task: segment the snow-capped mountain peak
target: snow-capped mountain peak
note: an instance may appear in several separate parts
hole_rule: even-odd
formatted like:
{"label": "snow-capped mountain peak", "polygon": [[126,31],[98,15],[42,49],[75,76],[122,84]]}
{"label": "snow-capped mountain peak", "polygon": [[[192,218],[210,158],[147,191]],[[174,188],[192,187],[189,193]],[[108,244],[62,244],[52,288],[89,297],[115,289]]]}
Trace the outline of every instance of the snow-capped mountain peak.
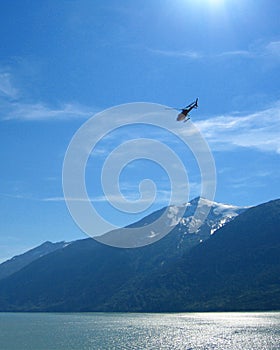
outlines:
{"label": "snow-capped mountain peak", "polygon": [[[170,206],[168,209],[167,217],[169,220],[168,225],[173,226],[179,224],[187,226],[194,220],[199,221],[203,214],[208,213],[204,220],[209,224],[215,224],[212,233],[226,223],[234,218],[246,209],[248,207],[240,207],[232,205],[217,202],[206,199],[201,197],[197,197],[191,201],[180,206]],[[182,216],[179,215],[183,212]],[[201,221],[199,224],[203,224]]]}
{"label": "snow-capped mountain peak", "polygon": [[201,242],[208,238],[217,230],[233,219],[247,208],[214,202],[207,199],[198,197],[187,203],[178,206],[174,205],[169,206],[151,214],[139,221],[123,229],[118,229],[107,233],[97,238],[100,242],[119,247],[137,247],[147,245],[155,242],[167,235],[174,235],[174,239],[179,240],[181,243],[187,236],[191,236],[190,240],[197,243]]}

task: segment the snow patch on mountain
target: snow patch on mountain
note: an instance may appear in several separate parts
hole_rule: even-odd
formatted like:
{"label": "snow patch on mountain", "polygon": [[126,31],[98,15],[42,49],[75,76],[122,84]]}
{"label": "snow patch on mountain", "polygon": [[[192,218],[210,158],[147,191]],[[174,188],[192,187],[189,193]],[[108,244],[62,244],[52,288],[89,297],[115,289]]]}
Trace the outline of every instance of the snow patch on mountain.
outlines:
{"label": "snow patch on mountain", "polygon": [[168,209],[167,215],[168,223],[169,226],[174,226],[178,224],[182,218],[180,214],[181,214],[182,210],[182,207],[174,206],[170,206]]}
{"label": "snow patch on mountain", "polygon": [[235,206],[219,203],[198,197],[185,204],[179,205],[171,205],[161,209],[145,217],[139,221],[122,229],[113,230],[101,236],[100,242],[119,247],[137,247],[147,245],[157,241],[170,234],[178,241],[178,248],[186,246],[190,247],[209,238],[213,233],[246,209]]}
{"label": "snow patch on mountain", "polygon": [[199,233],[202,225],[207,225],[210,229],[210,234],[213,234],[216,230],[220,228],[233,219],[246,209],[248,207],[240,207],[208,200],[208,199],[198,197],[189,202],[184,204],[181,206],[172,206],[168,207],[167,216],[167,224],[170,226],[175,226],[180,225],[180,232],[182,229],[181,227],[185,227],[184,234],[190,233]]}

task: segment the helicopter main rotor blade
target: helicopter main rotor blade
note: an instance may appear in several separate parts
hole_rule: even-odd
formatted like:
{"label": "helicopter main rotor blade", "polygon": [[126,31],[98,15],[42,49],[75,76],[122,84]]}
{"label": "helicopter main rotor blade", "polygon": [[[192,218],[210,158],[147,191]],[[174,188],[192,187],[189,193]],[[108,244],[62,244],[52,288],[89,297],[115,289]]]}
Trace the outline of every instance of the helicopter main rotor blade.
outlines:
{"label": "helicopter main rotor blade", "polygon": [[178,110],[178,111],[182,109],[176,108],[171,107],[169,108],[165,108],[165,110]]}

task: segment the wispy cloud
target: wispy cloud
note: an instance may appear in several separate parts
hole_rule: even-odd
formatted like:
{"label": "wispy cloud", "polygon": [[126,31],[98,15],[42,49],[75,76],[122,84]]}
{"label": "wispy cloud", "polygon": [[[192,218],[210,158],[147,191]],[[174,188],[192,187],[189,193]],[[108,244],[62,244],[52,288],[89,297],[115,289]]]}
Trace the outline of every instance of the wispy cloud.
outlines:
{"label": "wispy cloud", "polygon": [[265,50],[266,50],[266,54],[269,54],[275,56],[273,57],[277,57],[280,58],[280,41],[272,41],[266,45]]}
{"label": "wispy cloud", "polygon": [[12,120],[35,121],[60,120],[67,120],[77,118],[87,118],[92,116],[93,112],[89,108],[72,103],[64,104],[59,107],[53,108],[42,103],[27,104],[25,103],[17,102],[10,105],[10,110],[4,114],[3,120]]}
{"label": "wispy cloud", "polygon": [[19,194],[13,193],[0,193],[0,199],[1,197],[4,198],[14,199],[27,200],[25,199],[29,200],[33,200],[34,199],[31,195],[27,194],[21,194],[17,193]]}
{"label": "wispy cloud", "polygon": [[254,57],[254,53],[249,51],[250,50],[237,50],[233,51],[225,51],[212,56],[213,57],[238,57],[250,58]]}
{"label": "wispy cloud", "polygon": [[254,174],[252,174],[245,176],[232,177],[229,182],[232,189],[244,189],[248,190],[250,188],[254,188],[259,189],[263,187],[266,187],[266,185],[262,178],[263,177],[262,174],[256,173]]}
{"label": "wispy cloud", "polygon": [[200,53],[196,51],[190,50],[184,50],[180,51],[172,50],[168,50],[152,49],[148,49],[148,51],[154,54],[156,54],[164,56],[175,57],[179,57],[193,59],[198,59],[202,57],[204,56]]}
{"label": "wispy cloud", "polygon": [[10,69],[6,68],[6,69],[0,66],[0,120],[40,121],[55,120],[68,120],[78,118],[88,118],[98,111],[97,110],[74,102],[62,103],[57,106],[53,106],[49,104],[40,101],[36,101],[32,103],[25,101],[22,97],[21,91],[14,83],[14,77]]}
{"label": "wispy cloud", "polygon": [[193,50],[167,50],[153,49],[149,49],[148,51],[154,54],[155,54],[168,57],[179,58],[186,58],[191,60],[206,59],[212,59],[225,57],[238,57],[238,56],[247,58],[254,57],[255,53],[248,50],[236,50],[228,51],[213,53],[200,52]]}
{"label": "wispy cloud", "polygon": [[223,51],[214,53],[209,53],[190,49],[182,50],[155,49],[147,48],[150,53],[168,57],[179,58],[184,58],[192,60],[204,59],[231,58],[238,57],[246,59],[269,58],[271,59],[280,58],[280,41],[272,41],[267,43],[260,43],[252,45],[247,49],[239,49],[227,51]]}
{"label": "wispy cloud", "polygon": [[276,104],[275,106],[264,110],[241,116],[233,115],[224,115],[197,122],[197,125],[210,144],[212,149],[218,151],[223,151],[226,149],[232,149],[237,147],[254,148],[263,151],[275,152],[280,154],[280,105]]}
{"label": "wispy cloud", "polygon": [[270,41],[270,42],[263,43],[265,42],[255,44],[255,43],[249,46],[248,49],[243,49],[239,50],[239,49],[231,51],[226,51],[214,54],[210,56],[210,58],[221,57],[238,57],[250,59],[276,59],[280,58],[280,41]]}
{"label": "wispy cloud", "polygon": [[2,95],[2,96],[14,99],[15,98],[18,96],[18,89],[15,88],[12,83],[12,78],[10,73],[6,72],[0,72],[0,95]]}
{"label": "wispy cloud", "polygon": [[[66,198],[62,196],[56,196],[52,197],[49,197],[41,198],[40,201],[45,202],[65,202],[66,200],[70,201],[79,202],[87,202],[88,200],[87,198]],[[90,200],[92,199],[88,199]]]}
{"label": "wispy cloud", "polygon": [[[109,193],[105,195],[92,196],[88,198],[77,197],[67,198],[60,196],[52,196],[39,199],[39,201],[48,202],[65,202],[66,200],[70,202],[81,202],[104,203],[125,204],[130,205],[137,202],[140,205],[147,204],[167,205],[171,197],[171,190],[169,187],[169,181],[156,183],[155,197],[149,192],[145,191],[140,193],[139,190],[139,183],[134,183],[132,179],[131,182],[125,182],[125,190],[118,193]],[[200,184],[192,182],[188,184],[183,183],[176,189],[176,193],[173,193],[173,198],[176,198],[176,204],[181,203],[186,201],[188,194],[188,186],[192,196],[199,194],[200,188]]]}

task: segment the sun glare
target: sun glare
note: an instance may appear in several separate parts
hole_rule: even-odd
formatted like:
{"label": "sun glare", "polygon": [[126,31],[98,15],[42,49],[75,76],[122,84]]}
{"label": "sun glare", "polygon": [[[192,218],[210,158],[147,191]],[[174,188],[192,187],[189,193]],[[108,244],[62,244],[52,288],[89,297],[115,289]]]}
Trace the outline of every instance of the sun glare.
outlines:
{"label": "sun glare", "polygon": [[198,3],[203,4],[207,4],[211,6],[219,6],[224,4],[225,0],[197,0]]}
{"label": "sun glare", "polygon": [[222,4],[224,0],[208,0],[208,2],[212,5],[218,5]]}

